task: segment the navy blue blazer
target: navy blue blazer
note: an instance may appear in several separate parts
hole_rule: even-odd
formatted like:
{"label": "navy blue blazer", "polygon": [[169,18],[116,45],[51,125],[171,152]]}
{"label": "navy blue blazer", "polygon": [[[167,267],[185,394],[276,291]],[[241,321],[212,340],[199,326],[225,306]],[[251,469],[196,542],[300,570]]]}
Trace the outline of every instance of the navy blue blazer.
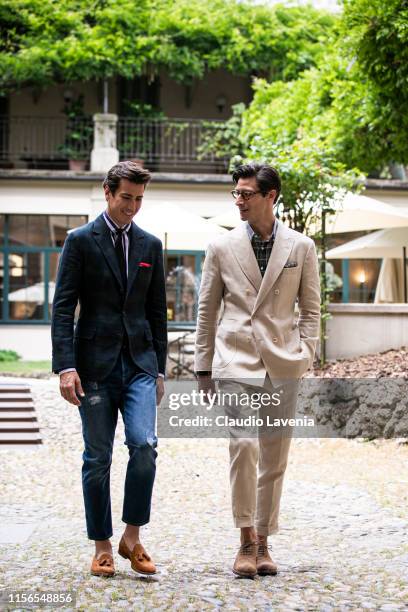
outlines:
{"label": "navy blue blazer", "polygon": [[[165,372],[167,344],[167,314],[162,245],[159,239],[143,230],[132,222],[129,232],[128,276],[126,293],[123,283],[110,231],[101,214],[96,220],[71,232],[66,239],[59,264],[53,306],[51,327],[53,351],[52,369],[55,373],[70,367],[76,368],[81,378],[93,381],[102,380],[112,371],[127,334],[131,356],[135,364],[144,371],[154,376]],[[78,321],[74,333],[74,315],[78,302],[80,306]]]}

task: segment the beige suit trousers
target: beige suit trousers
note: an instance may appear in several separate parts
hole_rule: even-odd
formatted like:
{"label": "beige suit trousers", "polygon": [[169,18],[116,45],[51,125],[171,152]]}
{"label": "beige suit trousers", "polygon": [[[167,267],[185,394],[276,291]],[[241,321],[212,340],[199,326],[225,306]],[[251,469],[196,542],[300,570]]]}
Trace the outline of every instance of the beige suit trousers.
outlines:
{"label": "beige suit trousers", "polygon": [[[250,430],[246,427],[230,427],[230,442],[229,446],[230,462],[230,479],[234,525],[239,528],[255,526],[258,534],[265,536],[277,533],[279,527],[278,520],[283,483],[292,435],[292,427],[260,427]],[[233,398],[228,402],[228,397],[244,396],[259,397],[260,393],[264,394],[280,392],[280,404],[277,408],[271,404],[254,411],[264,424],[269,414],[271,420],[278,418],[291,418],[295,417],[299,381],[287,381],[272,389],[268,378],[265,387],[259,387],[236,381],[221,381],[219,388],[226,398],[225,403],[226,414],[234,418],[248,415],[248,409],[243,416],[242,409]]]}

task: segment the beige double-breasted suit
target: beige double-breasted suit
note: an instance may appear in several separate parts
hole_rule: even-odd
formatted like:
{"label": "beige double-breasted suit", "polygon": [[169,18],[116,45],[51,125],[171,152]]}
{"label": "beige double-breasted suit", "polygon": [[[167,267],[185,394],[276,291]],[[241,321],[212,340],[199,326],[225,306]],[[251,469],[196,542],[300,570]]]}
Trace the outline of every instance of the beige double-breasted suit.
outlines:
{"label": "beige double-breasted suit", "polygon": [[[202,274],[199,301],[196,340],[195,371],[212,371],[213,377],[224,381],[239,380],[259,388],[266,380],[299,379],[312,363],[319,335],[320,303],[320,287],[318,263],[314,242],[306,236],[288,228],[276,219],[277,224],[275,241],[263,278],[254,253],[245,222],[210,244],[207,251]],[[290,442],[289,436],[273,436],[258,440],[230,439],[231,477],[234,521],[237,527],[256,525],[259,533],[266,535],[276,532],[281,490]],[[256,473],[259,459],[259,474]]]}

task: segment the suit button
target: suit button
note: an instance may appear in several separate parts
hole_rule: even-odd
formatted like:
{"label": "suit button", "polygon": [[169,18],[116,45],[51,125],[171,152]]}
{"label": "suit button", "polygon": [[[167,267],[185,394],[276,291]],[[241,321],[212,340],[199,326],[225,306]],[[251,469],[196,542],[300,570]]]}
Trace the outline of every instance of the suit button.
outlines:
{"label": "suit button", "polygon": [[275,337],[271,340],[275,343],[279,342],[278,341],[278,338]]}
{"label": "suit button", "polygon": [[279,289],[275,289],[274,291],[275,295],[279,295],[280,291]]}
{"label": "suit button", "polygon": [[248,288],[246,291],[246,295],[250,295],[251,293],[251,292]]}

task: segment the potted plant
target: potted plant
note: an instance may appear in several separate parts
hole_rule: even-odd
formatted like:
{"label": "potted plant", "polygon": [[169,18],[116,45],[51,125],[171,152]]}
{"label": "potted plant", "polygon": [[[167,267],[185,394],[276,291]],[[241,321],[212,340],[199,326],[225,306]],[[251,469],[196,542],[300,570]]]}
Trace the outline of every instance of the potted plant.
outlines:
{"label": "potted plant", "polygon": [[85,170],[92,147],[93,137],[93,125],[92,116],[84,112],[84,97],[81,95],[76,98],[74,98],[66,103],[63,109],[63,112],[67,118],[65,139],[59,150],[68,160],[70,170],[77,171]]}

